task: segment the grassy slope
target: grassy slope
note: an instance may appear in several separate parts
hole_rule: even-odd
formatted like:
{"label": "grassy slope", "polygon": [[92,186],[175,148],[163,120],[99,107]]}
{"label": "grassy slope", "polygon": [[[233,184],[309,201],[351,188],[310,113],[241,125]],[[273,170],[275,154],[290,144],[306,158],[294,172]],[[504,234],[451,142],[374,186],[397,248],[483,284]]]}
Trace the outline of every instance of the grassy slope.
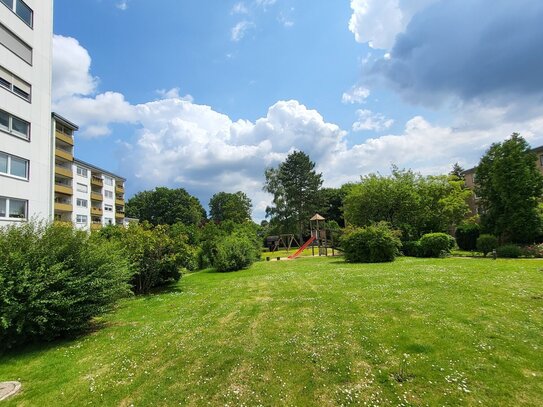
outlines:
{"label": "grassy slope", "polygon": [[[534,260],[440,259],[401,259],[391,265],[347,265],[336,259],[317,258],[257,264],[250,270],[227,274],[201,272],[187,276],[173,291],[149,297],[126,300],[118,311],[104,320],[107,326],[79,340],[27,350],[0,358],[0,380],[22,380],[25,393],[2,405],[82,405],[250,405],[354,405],[366,402],[370,405],[491,405],[543,405],[543,279],[542,262]],[[404,356],[408,362],[405,382],[399,384],[394,377]]]}

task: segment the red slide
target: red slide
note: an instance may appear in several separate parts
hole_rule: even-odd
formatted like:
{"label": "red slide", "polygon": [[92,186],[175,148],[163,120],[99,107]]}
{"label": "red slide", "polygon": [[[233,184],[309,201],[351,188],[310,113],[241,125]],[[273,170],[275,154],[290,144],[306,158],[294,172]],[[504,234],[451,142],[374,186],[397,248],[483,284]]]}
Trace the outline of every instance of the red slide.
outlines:
{"label": "red slide", "polygon": [[313,236],[308,240],[292,255],[287,258],[289,259],[293,259],[299,256],[315,239]]}

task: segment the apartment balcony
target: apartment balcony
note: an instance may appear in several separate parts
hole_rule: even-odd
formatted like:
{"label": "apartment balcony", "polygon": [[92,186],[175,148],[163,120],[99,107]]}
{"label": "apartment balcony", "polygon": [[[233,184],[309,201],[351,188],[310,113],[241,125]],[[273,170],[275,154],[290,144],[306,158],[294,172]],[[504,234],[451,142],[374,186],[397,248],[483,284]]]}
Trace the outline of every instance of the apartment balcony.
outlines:
{"label": "apartment balcony", "polygon": [[91,224],[91,230],[98,230],[102,228],[102,223],[100,222],[94,222],[94,220]]}
{"label": "apartment balcony", "polygon": [[55,168],[55,174],[64,176],[69,178],[73,178],[73,176],[72,169],[56,165]]}
{"label": "apartment balcony", "polygon": [[71,203],[63,202],[55,202],[54,206],[54,210],[60,212],[72,212],[73,210],[72,204]]}
{"label": "apartment balcony", "polygon": [[125,202],[124,203],[124,199],[120,199],[116,198],[115,203],[117,205],[119,205],[124,206]]}
{"label": "apartment balcony", "polygon": [[93,192],[91,192],[91,200],[99,201],[103,201],[103,197],[101,193]]}
{"label": "apartment balcony", "polygon": [[116,218],[119,219],[124,219],[125,215],[124,212],[116,212],[115,215]]}
{"label": "apartment balcony", "polygon": [[116,184],[115,191],[116,193],[120,194],[124,194],[124,186],[122,185]]}
{"label": "apartment balcony", "polygon": [[70,151],[65,150],[57,147],[55,150],[55,156],[62,158],[68,161],[73,161],[73,153]]}
{"label": "apartment balcony", "polygon": [[102,208],[94,207],[91,206],[91,215],[94,216],[101,216],[103,215],[103,211]]}
{"label": "apartment balcony", "polygon": [[102,178],[98,177],[93,175],[91,178],[91,183],[92,185],[101,187],[103,186],[103,182]]}
{"label": "apartment balcony", "polygon": [[61,193],[67,195],[73,195],[73,191],[72,186],[66,184],[56,183],[55,184],[54,191],[57,193]]}
{"label": "apartment balcony", "polygon": [[59,140],[61,140],[66,143],[73,146],[74,144],[74,142],[73,137],[71,137],[65,134],[60,132],[57,130],[55,133],[55,137]]}

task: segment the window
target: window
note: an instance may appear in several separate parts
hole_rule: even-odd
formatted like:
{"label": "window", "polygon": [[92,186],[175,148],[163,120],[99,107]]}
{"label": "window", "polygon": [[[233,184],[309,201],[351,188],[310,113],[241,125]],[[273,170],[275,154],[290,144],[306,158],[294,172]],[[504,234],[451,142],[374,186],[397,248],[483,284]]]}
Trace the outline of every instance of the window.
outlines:
{"label": "window", "polygon": [[88,191],[88,186],[84,184],[78,183],[77,184],[77,191],[80,192],[87,193]]}
{"label": "window", "polygon": [[0,152],[0,173],[17,177],[25,179],[28,179],[28,173],[29,161],[24,159]]}
{"label": "window", "polygon": [[16,3],[15,12],[28,26],[32,27],[33,25],[33,10],[25,3],[21,0],[16,0]]}
{"label": "window", "polygon": [[113,210],[113,206],[111,205],[105,204],[104,206],[104,210],[110,212],[114,211]]}
{"label": "window", "polygon": [[79,224],[87,224],[88,219],[87,215],[77,215],[76,218],[76,223]]}
{"label": "window", "polygon": [[107,218],[105,218],[105,224],[108,225],[113,225],[113,219]]}
{"label": "window", "polygon": [[108,190],[104,190],[104,194],[106,198],[113,198],[113,192]]}
{"label": "window", "polygon": [[82,207],[87,208],[88,204],[88,201],[84,199],[80,199],[78,198],[76,202],[76,203],[78,207]]}
{"label": "window", "polygon": [[18,37],[5,27],[4,25],[0,24],[0,43],[6,48],[30,65],[32,65],[32,48],[24,42]]}
{"label": "window", "polygon": [[4,4],[10,9],[18,15],[28,26],[32,28],[33,24],[33,10],[25,3],[21,0],[0,0]]}
{"label": "window", "polygon": [[29,140],[30,136],[30,123],[16,117],[4,111],[0,110],[0,130],[3,130],[13,135]]}
{"label": "window", "polygon": [[27,215],[27,201],[12,198],[0,197],[0,218],[17,219],[26,219]]}
{"label": "window", "polygon": [[105,185],[112,186],[113,186],[113,178],[105,176],[104,181]]}
{"label": "window", "polygon": [[88,177],[88,173],[87,169],[81,167],[77,167],[77,175],[78,175],[82,177],[86,178]]}
{"label": "window", "polygon": [[0,66],[0,86],[30,102],[31,96],[31,85],[22,80],[4,68]]}

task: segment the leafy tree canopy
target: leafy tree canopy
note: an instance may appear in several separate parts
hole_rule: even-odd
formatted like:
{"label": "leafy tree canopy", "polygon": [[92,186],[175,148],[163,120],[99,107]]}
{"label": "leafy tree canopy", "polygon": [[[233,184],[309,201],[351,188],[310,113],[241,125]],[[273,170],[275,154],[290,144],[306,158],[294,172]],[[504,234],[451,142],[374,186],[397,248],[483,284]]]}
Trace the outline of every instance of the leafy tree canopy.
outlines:
{"label": "leafy tree canopy", "polygon": [[501,143],[494,143],[481,159],[475,174],[477,194],[480,198],[480,204],[482,211],[481,220],[484,231],[498,236],[502,242],[516,242],[521,243],[533,241],[541,232],[541,221],[538,211],[538,204],[543,191],[543,178],[536,165],[536,155],[532,152],[528,143],[518,133],[514,133],[509,139]]}
{"label": "leafy tree canopy", "polygon": [[220,222],[228,220],[238,223],[245,222],[251,218],[252,207],[252,203],[251,201],[244,192],[239,191],[235,193],[220,192],[216,194],[211,198],[209,203],[210,213],[210,217],[213,221]]}
{"label": "leafy tree canopy", "polygon": [[127,217],[137,218],[141,221],[147,221],[154,225],[182,223],[186,225],[199,225],[206,217],[205,211],[198,199],[191,195],[184,188],[170,189],[166,187],[157,187],[155,190],[139,192],[126,203],[126,211]]}
{"label": "leafy tree canopy", "polygon": [[455,178],[444,176],[423,176],[410,170],[403,170],[393,167],[391,176],[383,176],[379,174],[371,174],[362,178],[361,182],[349,188],[344,204],[346,221],[353,225],[363,227],[376,222],[385,221],[391,224],[394,228],[401,229],[403,240],[416,240],[425,233],[450,231],[454,225],[460,222],[469,210],[466,199],[472,192],[463,188],[463,182]]}

